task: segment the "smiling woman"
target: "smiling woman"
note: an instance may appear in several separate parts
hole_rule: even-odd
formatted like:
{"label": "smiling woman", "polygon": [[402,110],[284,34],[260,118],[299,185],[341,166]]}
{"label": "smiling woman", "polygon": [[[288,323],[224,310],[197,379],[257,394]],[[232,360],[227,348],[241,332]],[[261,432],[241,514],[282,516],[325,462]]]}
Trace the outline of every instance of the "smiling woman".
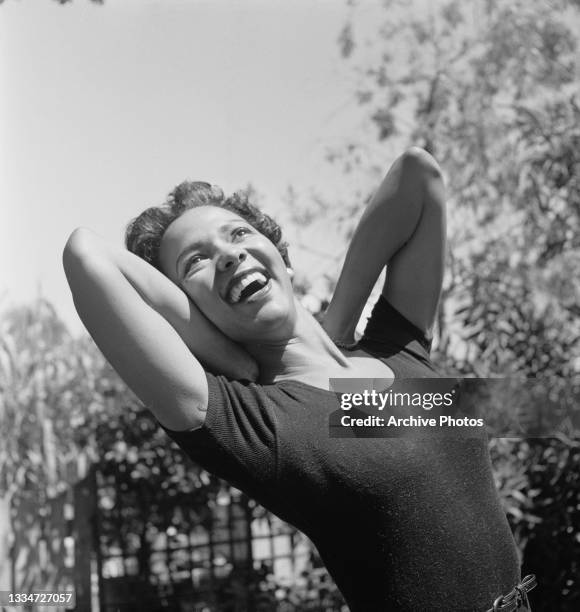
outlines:
{"label": "smiling woman", "polygon": [[[171,193],[163,207],[150,207],[129,224],[126,235],[127,248],[160,270],[187,294],[206,317],[230,338],[240,342],[245,328],[242,322],[252,323],[253,334],[260,330],[255,325],[279,318],[272,310],[286,301],[286,308],[293,307],[294,303],[290,280],[286,270],[290,265],[286,243],[282,241],[282,232],[277,223],[250,203],[242,191],[226,199],[220,188],[201,182],[183,182]],[[260,300],[272,291],[279,292],[282,288],[287,300]],[[239,306],[234,317],[232,309],[234,305]]]}
{"label": "smiling woman", "polygon": [[[516,549],[494,486],[485,438],[479,437],[448,442],[445,438],[330,438],[329,423],[340,408],[339,399],[329,389],[329,379],[378,379],[393,390],[438,375],[429,358],[430,333],[436,313],[443,271],[445,236],[444,188],[439,167],[427,153],[413,147],[394,163],[369,205],[355,233],[323,329],[293,295],[286,249],[278,226],[239,195],[225,198],[220,190],[205,183],[182,183],[161,207],[150,208],[131,223],[126,236],[130,252],[109,247],[85,229],[74,232],[65,248],[64,265],[79,314],[103,353],[181,448],[203,467],[226,480],[311,537],[352,611],[395,610],[502,610],[503,595],[515,589],[524,611],[531,582],[521,583]],[[361,340],[356,344],[352,335],[363,305],[382,268],[388,264],[386,283]]]}
{"label": "smiling woman", "polygon": [[238,214],[213,206],[202,206],[188,211],[171,224],[165,233],[160,245],[160,259],[162,270],[175,284],[182,288],[208,319],[232,339],[239,342],[255,339],[258,334],[264,339],[271,339],[276,332],[283,338],[290,333],[292,318],[295,314],[295,305],[291,282],[281,255],[272,242]]}

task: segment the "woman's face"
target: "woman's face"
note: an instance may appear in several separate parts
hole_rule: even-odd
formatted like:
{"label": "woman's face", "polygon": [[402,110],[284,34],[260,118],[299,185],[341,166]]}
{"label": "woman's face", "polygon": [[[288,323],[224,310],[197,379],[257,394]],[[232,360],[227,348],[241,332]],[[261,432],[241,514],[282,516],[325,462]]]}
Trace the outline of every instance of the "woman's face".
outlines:
{"label": "woman's face", "polygon": [[163,271],[170,279],[183,289],[205,316],[234,341],[246,342],[287,339],[292,335],[296,314],[292,285],[282,257],[272,242],[237,214],[215,206],[201,206],[187,211],[172,223],[165,232],[160,247],[160,260]]}

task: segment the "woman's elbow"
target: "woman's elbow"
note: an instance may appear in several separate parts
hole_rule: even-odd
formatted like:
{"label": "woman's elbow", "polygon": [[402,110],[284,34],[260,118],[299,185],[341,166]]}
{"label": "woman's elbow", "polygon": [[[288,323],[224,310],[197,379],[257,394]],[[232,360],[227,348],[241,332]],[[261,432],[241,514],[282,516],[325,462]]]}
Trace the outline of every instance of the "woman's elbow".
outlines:
{"label": "woman's elbow", "polygon": [[69,237],[63,250],[62,260],[66,276],[72,289],[72,284],[79,273],[85,272],[95,263],[99,260],[102,255],[99,250],[97,237],[92,231],[81,227],[74,230]]}
{"label": "woman's elbow", "polygon": [[63,259],[71,257],[78,257],[85,254],[89,246],[95,242],[95,234],[89,229],[82,227],[77,227],[70,235],[65,245],[63,252]]}
{"label": "woman's elbow", "polygon": [[412,146],[404,152],[401,157],[403,165],[408,167],[411,171],[433,178],[442,178],[442,172],[440,166],[432,155],[423,148],[416,146]]}

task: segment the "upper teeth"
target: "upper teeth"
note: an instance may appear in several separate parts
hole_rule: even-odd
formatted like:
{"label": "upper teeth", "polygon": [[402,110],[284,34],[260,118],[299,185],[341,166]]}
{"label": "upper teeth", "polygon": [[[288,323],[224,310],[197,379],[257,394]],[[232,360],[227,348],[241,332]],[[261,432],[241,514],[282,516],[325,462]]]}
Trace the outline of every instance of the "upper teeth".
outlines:
{"label": "upper teeth", "polygon": [[235,303],[239,301],[242,292],[244,288],[248,286],[255,281],[259,281],[263,283],[267,283],[267,279],[263,273],[256,271],[243,276],[235,281],[229,291],[229,301]]}

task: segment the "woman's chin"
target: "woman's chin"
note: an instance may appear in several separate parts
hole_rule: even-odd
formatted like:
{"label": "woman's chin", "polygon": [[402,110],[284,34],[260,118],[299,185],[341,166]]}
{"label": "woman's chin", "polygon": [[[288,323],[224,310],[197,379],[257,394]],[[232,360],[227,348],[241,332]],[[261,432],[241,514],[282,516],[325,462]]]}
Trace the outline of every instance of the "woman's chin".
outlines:
{"label": "woman's chin", "polygon": [[292,337],[295,324],[295,313],[294,308],[290,309],[285,305],[273,303],[263,305],[255,315],[251,321],[246,324],[240,324],[235,333],[240,337],[238,341],[246,344],[270,342],[278,342]]}

